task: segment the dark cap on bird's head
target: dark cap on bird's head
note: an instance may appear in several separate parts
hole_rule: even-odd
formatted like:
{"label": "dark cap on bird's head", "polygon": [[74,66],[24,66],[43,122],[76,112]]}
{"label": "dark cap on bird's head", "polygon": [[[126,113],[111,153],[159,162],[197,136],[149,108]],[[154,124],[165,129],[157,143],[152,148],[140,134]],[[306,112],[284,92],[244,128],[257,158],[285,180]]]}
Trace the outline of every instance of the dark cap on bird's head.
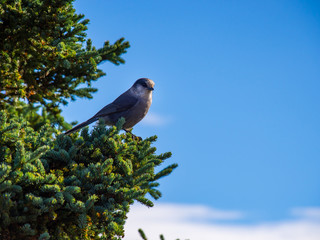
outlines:
{"label": "dark cap on bird's head", "polygon": [[138,87],[139,85],[151,91],[155,90],[154,89],[154,85],[155,85],[153,81],[151,79],[145,78],[141,78],[137,80],[133,85],[133,87]]}

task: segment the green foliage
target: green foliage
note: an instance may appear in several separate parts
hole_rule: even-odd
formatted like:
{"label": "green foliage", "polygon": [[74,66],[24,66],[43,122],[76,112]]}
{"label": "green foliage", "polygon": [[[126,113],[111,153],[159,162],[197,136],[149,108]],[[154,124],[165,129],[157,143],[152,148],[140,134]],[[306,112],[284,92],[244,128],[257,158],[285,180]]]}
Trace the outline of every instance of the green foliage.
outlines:
{"label": "green foliage", "polygon": [[0,223],[0,239],[12,240],[81,239],[119,239],[124,236],[124,226],[127,214],[134,201],[138,201],[147,206],[154,206],[150,198],[157,199],[161,196],[157,180],[169,174],[177,165],[173,164],[158,172],[154,169],[171,156],[171,153],[155,154],[156,148],[150,145],[156,140],[155,136],[142,140],[129,133],[120,135],[119,131],[124,123],[121,119],[116,126],[108,129],[101,122],[90,134],[86,128],[79,134],[74,134],[70,137],[58,134],[71,127],[61,115],[60,105],[80,97],[91,98],[96,89],[91,87],[91,82],[106,74],[97,66],[106,60],[117,65],[124,62],[121,56],[130,45],[121,38],[111,45],[107,40],[103,47],[97,49],[92,44],[91,40],[86,38],[87,21],[83,15],[75,13],[72,0],[2,0],[0,4]]}
{"label": "green foliage", "polygon": [[[41,156],[46,153],[52,144],[50,135],[52,131],[48,130],[48,125],[44,125],[39,131],[35,131],[21,118],[13,117],[9,119],[5,113],[1,110],[0,115],[0,206],[0,239],[13,239],[10,235],[16,235],[18,239],[24,239],[18,237],[25,236],[34,235],[35,231],[30,224],[35,221],[42,210],[37,208],[32,207],[32,201],[37,205],[44,201],[46,202],[42,207],[48,205],[47,198],[39,199],[37,195],[37,188],[44,184],[51,184],[53,175],[45,175],[45,170],[40,159]],[[19,230],[15,229],[19,226]]]}
{"label": "green foliage", "polygon": [[[142,229],[138,229],[138,231],[140,235],[140,237],[144,240],[148,240],[148,239],[145,234],[143,230]],[[160,240],[165,240],[164,236],[161,234],[160,234],[159,238],[160,236]],[[178,240],[180,239],[175,239]]]}
{"label": "green foliage", "polygon": [[[86,32],[89,21],[81,14],[76,14],[72,4],[74,0],[2,0],[0,6],[0,109],[4,107],[4,103],[15,104],[17,99],[25,99],[30,103],[40,103],[48,113],[55,115],[60,113],[59,104],[67,104],[68,100],[73,100],[77,97],[92,98],[92,93],[98,90],[91,87],[91,82],[106,74],[96,67],[102,62],[109,61],[117,65],[125,61],[119,56],[127,51],[129,44],[122,38],[111,44],[107,40],[102,48],[95,49],[90,39],[86,39]],[[87,83],[87,87],[79,88],[79,84]]]}
{"label": "green foliage", "polygon": [[140,235],[143,240],[147,240],[147,238],[143,230],[141,229],[138,230],[138,231]]}
{"label": "green foliage", "polygon": [[57,114],[54,115],[47,112],[45,108],[41,108],[41,106],[34,106],[34,104],[28,104],[21,101],[17,101],[13,104],[3,103],[4,108],[8,114],[8,116],[17,118],[21,117],[27,121],[29,126],[33,128],[36,131],[40,131],[41,127],[47,124],[53,128],[48,129],[53,133],[57,133],[71,128],[72,124],[67,123],[61,115]]}
{"label": "green foliage", "polygon": [[148,206],[154,206],[147,194],[156,199],[161,195],[157,188],[159,178],[169,174],[177,166],[174,164],[155,174],[155,167],[161,165],[165,159],[170,157],[172,153],[155,154],[156,148],[150,145],[156,140],[155,136],[143,140],[133,139],[131,134],[119,134],[121,125],[106,129],[102,122],[90,133],[87,128],[82,131],[81,136],[73,135],[72,137],[61,135],[53,141],[50,135],[49,125],[44,125],[38,132],[27,126],[26,122],[16,118],[7,119],[5,114],[1,111],[0,120],[0,160],[1,164],[0,179],[0,238],[4,236],[11,236],[7,239],[47,239],[50,235],[52,239],[119,239],[124,236],[123,227],[131,204],[136,200]]}

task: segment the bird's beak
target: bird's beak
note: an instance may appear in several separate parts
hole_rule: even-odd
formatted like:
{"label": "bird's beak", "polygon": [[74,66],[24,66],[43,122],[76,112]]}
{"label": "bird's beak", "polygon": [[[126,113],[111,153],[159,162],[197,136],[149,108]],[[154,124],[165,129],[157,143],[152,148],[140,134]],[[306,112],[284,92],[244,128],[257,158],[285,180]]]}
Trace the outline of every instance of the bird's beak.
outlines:
{"label": "bird's beak", "polygon": [[149,90],[152,91],[155,89],[152,87],[148,87]]}

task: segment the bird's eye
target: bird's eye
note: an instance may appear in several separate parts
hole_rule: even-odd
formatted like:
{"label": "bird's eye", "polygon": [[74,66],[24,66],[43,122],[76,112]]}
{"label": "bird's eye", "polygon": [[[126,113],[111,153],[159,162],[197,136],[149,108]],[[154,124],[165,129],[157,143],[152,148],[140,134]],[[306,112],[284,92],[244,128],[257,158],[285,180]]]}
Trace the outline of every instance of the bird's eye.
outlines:
{"label": "bird's eye", "polygon": [[147,87],[147,84],[146,83],[142,83],[143,88],[144,87]]}

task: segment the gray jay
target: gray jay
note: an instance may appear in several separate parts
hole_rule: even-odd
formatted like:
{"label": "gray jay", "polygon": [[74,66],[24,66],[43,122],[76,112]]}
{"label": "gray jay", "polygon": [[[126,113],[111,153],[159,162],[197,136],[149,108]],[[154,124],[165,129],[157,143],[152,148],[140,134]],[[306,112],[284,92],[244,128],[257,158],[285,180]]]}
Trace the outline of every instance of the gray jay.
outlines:
{"label": "gray jay", "polygon": [[152,92],[154,89],[154,83],[151,79],[145,78],[140,78],[134,83],[132,87],[122,94],[116,99],[111,103],[104,107],[92,117],[86,121],[77,125],[71,129],[64,133],[68,135],[80,129],[101,118],[105,121],[106,125],[115,125],[120,118],[124,116],[125,122],[122,128],[126,131],[129,131],[132,127],[142,120],[147,113],[151,105],[152,101]]}

